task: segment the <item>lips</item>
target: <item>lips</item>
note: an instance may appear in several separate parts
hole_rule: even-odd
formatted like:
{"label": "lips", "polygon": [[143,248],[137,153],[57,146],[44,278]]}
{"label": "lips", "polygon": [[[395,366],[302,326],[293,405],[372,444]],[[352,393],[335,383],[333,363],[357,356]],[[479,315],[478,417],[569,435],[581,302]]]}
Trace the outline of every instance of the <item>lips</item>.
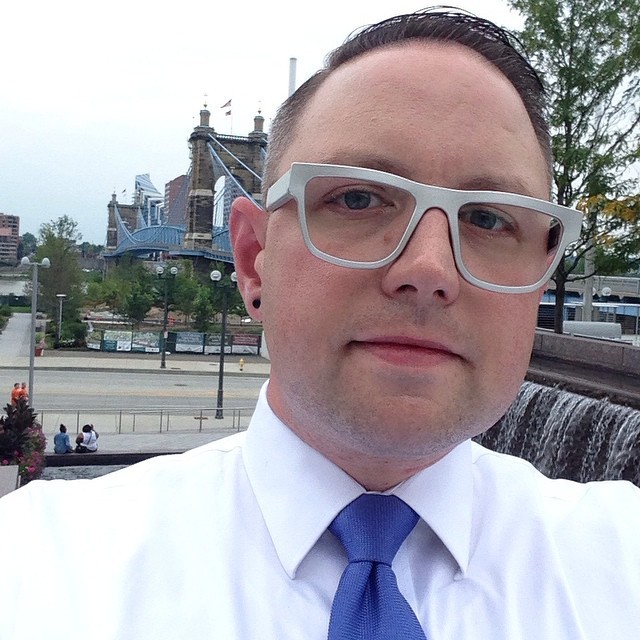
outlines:
{"label": "lips", "polygon": [[378,336],[355,340],[349,343],[354,350],[366,353],[373,357],[398,366],[429,367],[458,360],[462,357],[453,347],[437,341],[418,339],[411,337],[392,335],[394,336]]}

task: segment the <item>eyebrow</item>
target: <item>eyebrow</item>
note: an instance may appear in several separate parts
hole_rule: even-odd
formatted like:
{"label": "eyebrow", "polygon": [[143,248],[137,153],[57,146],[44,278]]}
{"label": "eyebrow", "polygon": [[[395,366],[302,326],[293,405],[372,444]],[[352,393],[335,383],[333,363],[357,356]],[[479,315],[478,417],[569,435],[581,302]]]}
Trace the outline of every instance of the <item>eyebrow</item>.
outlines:
{"label": "eyebrow", "polygon": [[320,159],[318,162],[322,164],[330,164],[348,166],[378,170],[406,178],[411,179],[411,172],[409,166],[405,166],[396,162],[392,162],[385,158],[375,155],[352,154],[340,152]]}
{"label": "eyebrow", "polygon": [[536,198],[540,199],[540,196],[535,194],[530,186],[515,176],[507,176],[499,178],[493,176],[483,175],[479,175],[462,181],[455,187],[462,190],[477,191],[492,191],[512,193]]}
{"label": "eyebrow", "polygon": [[[480,174],[462,180],[454,185],[434,184],[432,186],[439,186],[461,190],[474,191],[492,191],[519,194],[541,199],[533,191],[532,187],[515,175],[495,176]],[[340,153],[332,154],[318,160],[319,163],[352,166],[377,170],[389,173],[416,181],[412,171],[413,167],[392,161],[376,155],[351,154],[342,152]]]}

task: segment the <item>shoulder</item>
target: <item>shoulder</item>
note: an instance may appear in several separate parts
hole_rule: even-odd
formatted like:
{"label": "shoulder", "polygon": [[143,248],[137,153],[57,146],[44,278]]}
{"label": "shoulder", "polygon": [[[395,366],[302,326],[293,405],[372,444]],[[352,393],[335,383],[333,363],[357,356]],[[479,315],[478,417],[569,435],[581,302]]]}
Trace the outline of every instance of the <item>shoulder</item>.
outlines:
{"label": "shoulder", "polygon": [[627,539],[640,557],[640,538],[637,534],[640,529],[640,488],[627,481],[604,481],[581,483],[563,479],[552,479],[543,475],[528,462],[519,458],[491,451],[473,443],[474,489],[481,503],[494,505],[503,512],[507,511],[523,522],[535,520],[549,531],[569,533],[575,539],[581,539],[584,531],[591,541],[598,540],[603,536],[612,535],[619,539]]}
{"label": "shoulder", "polygon": [[[38,530],[63,533],[77,537],[82,531],[103,525],[107,527],[112,520],[135,522],[171,504],[174,510],[181,506],[185,508],[201,502],[202,491],[207,491],[207,499],[213,502],[218,494],[230,489],[243,469],[241,459],[243,433],[179,454],[159,456],[92,480],[72,480],[36,481],[0,499],[0,519],[14,535],[20,536],[20,530]],[[82,503],[82,510],[76,507]]]}

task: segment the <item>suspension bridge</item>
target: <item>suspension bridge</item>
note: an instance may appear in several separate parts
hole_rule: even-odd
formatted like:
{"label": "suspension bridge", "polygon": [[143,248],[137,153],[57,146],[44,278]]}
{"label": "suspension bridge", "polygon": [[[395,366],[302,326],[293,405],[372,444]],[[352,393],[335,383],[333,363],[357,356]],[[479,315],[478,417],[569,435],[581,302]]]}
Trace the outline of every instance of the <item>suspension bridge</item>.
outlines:
{"label": "suspension bridge", "polygon": [[141,259],[178,258],[202,259],[206,263],[213,261],[233,263],[229,233],[229,217],[233,200],[242,195],[259,204],[261,200],[262,171],[266,154],[267,136],[263,131],[264,118],[259,114],[254,118],[254,130],[246,136],[219,135],[209,124],[210,113],[205,106],[200,113],[200,124],[194,130],[189,139],[191,161],[189,171],[170,183],[164,196],[157,191],[147,175],[136,176],[134,204],[120,204],[114,193],[108,207],[108,224],[106,248],[103,255],[106,260],[116,260],[125,255],[133,255]]}

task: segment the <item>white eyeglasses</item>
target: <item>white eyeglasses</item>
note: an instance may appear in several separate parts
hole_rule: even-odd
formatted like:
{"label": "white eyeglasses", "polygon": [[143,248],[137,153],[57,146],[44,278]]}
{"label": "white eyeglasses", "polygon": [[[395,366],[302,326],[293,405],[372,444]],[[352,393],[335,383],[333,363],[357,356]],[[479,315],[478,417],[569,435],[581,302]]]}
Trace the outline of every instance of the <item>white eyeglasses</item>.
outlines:
{"label": "white eyeglasses", "polygon": [[299,221],[306,246],[313,255],[335,265],[359,269],[375,269],[390,264],[401,254],[425,212],[436,207],[447,215],[455,264],[462,277],[470,283],[483,289],[503,293],[524,293],[537,290],[552,275],[568,245],[578,240],[583,216],[579,211],[527,196],[503,192],[455,190],[427,185],[378,170],[337,165],[293,163],[289,171],[274,183],[267,193],[266,211],[275,211],[292,199],[297,201]]}

